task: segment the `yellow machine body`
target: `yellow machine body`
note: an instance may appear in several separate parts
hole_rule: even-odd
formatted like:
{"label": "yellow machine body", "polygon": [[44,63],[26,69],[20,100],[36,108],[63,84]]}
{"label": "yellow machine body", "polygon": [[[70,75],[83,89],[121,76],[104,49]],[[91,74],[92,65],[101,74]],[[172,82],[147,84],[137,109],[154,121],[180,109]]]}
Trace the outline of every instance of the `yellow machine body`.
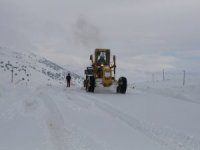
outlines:
{"label": "yellow machine body", "polygon": [[85,73],[86,77],[84,81],[84,86],[86,91],[89,92],[94,92],[94,89],[99,86],[108,87],[114,85],[116,85],[116,92],[119,93],[125,94],[126,93],[127,85],[127,79],[124,77],[120,77],[118,81],[115,80],[116,61],[116,57],[114,55],[113,58],[113,63],[110,62],[111,56],[110,49],[96,48],[98,49],[95,49],[94,55],[90,55],[91,65],[86,68]]}
{"label": "yellow machine body", "polygon": [[106,87],[110,86],[112,85],[114,80],[115,80],[115,77],[113,77],[113,70],[114,70],[113,68],[115,64],[111,64],[110,61],[110,49],[108,49],[96,48],[94,54],[94,58],[93,58],[92,54],[90,58],[92,62],[92,66],[94,71],[94,77],[97,79],[101,79],[101,83],[99,83]]}

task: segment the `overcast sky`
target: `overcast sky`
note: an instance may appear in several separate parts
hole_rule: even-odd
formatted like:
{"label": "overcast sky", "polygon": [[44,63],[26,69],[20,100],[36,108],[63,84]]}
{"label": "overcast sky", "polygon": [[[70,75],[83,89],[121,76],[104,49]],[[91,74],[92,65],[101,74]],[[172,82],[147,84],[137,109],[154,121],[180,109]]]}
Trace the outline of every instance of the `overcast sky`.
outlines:
{"label": "overcast sky", "polygon": [[65,67],[83,72],[83,68],[89,64],[89,55],[94,52],[94,49],[98,47],[111,48],[113,54],[117,56],[118,69],[125,71],[132,70],[145,71],[150,72],[159,71],[163,69],[172,70],[181,70],[200,71],[200,0],[0,0],[0,46],[11,48],[15,50],[23,50],[30,51],[43,56]]}

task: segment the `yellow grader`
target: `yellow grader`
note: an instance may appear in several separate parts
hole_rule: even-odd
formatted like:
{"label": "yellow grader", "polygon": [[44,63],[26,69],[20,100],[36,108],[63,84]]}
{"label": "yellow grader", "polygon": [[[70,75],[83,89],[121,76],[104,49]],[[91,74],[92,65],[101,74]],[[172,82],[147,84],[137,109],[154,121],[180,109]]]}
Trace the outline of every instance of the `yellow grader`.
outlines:
{"label": "yellow grader", "polygon": [[95,88],[96,87],[100,86],[105,87],[109,87],[113,85],[116,85],[116,92],[119,93],[125,94],[126,93],[127,85],[127,79],[124,77],[120,77],[118,81],[115,79],[116,67],[116,58],[117,57],[113,56],[113,63],[110,62],[110,55],[111,57],[110,49],[103,49],[97,48],[99,49],[95,49],[94,56],[90,54],[91,66],[87,67],[85,71],[86,79],[85,77],[84,83],[84,87],[87,92],[94,92]]}

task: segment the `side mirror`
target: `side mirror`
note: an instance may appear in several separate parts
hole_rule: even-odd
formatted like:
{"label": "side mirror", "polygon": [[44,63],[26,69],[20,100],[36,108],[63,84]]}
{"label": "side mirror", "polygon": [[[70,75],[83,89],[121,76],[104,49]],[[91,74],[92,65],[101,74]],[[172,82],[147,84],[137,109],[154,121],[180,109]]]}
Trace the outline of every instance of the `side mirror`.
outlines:
{"label": "side mirror", "polygon": [[113,62],[115,67],[116,67],[116,56],[114,54],[113,58]]}
{"label": "side mirror", "polygon": [[113,58],[114,66],[114,75],[116,72],[116,56],[114,54]]}

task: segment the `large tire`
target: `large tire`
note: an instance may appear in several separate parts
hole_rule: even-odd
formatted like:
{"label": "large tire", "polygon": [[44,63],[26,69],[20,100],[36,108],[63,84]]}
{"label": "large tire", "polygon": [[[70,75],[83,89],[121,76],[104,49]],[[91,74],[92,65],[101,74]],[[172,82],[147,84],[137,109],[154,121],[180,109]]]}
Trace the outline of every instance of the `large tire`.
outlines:
{"label": "large tire", "polygon": [[95,80],[94,76],[90,76],[87,81],[86,87],[86,91],[89,92],[94,92],[95,86]]}
{"label": "large tire", "polygon": [[88,93],[89,91],[89,86],[88,82],[90,81],[86,80],[86,85],[85,89]]}
{"label": "large tire", "polygon": [[90,92],[94,92],[95,86],[95,80],[94,76],[91,76],[90,79]]}
{"label": "large tire", "polygon": [[127,79],[124,77],[120,77],[118,81],[117,93],[120,93],[125,94],[127,89]]}
{"label": "large tire", "polygon": [[85,89],[88,93],[88,86],[89,86],[88,82],[89,82],[87,78],[85,81]]}

